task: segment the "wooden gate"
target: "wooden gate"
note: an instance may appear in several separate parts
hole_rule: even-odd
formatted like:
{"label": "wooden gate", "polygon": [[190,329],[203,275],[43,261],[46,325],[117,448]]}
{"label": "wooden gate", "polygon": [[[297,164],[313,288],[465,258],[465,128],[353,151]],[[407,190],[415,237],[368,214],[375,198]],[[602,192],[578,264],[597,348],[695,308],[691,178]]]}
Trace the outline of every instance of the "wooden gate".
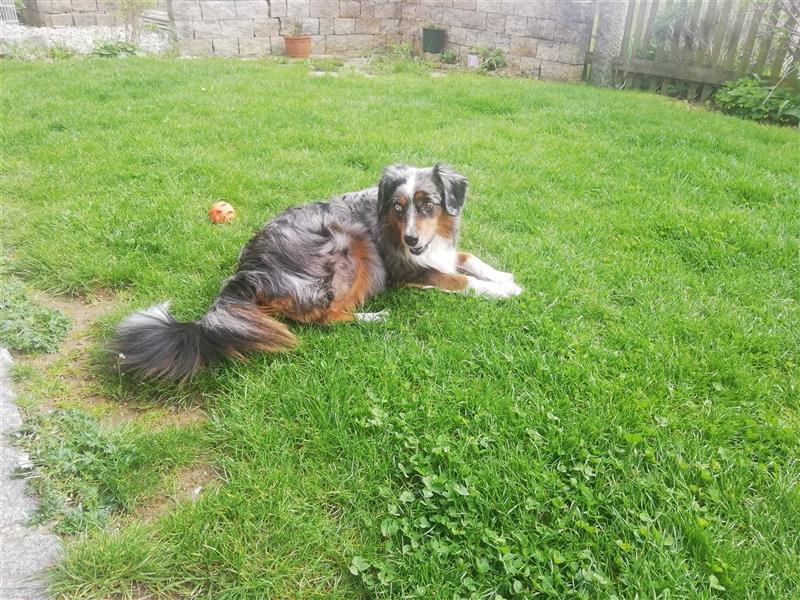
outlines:
{"label": "wooden gate", "polygon": [[784,9],[785,0],[755,1],[735,0],[629,0],[620,55],[614,62],[615,80],[618,85],[704,101],[724,82],[754,73],[777,83],[782,77],[788,84],[797,85],[797,69],[791,69],[794,53],[788,51],[797,46],[798,40],[788,33],[793,24],[792,15]]}

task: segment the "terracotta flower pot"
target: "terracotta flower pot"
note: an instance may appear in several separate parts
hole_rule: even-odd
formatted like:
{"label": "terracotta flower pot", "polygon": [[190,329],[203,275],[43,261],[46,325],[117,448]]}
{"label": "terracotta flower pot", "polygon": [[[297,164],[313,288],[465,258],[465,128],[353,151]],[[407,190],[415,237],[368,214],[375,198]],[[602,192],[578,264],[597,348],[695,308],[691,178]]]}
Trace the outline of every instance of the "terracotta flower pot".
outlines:
{"label": "terracotta flower pot", "polygon": [[306,34],[300,35],[285,35],[284,38],[287,55],[292,58],[306,58],[310,55],[311,45],[311,36]]}

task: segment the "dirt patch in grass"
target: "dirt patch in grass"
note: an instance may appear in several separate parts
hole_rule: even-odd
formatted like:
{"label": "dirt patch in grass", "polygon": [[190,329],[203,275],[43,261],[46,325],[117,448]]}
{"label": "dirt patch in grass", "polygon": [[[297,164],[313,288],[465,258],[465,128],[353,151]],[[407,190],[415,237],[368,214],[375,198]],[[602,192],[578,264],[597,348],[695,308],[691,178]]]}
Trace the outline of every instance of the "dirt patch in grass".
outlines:
{"label": "dirt patch in grass", "polygon": [[69,319],[71,326],[66,338],[60,345],[58,352],[16,356],[19,370],[24,375],[20,379],[21,392],[26,393],[38,410],[49,411],[59,408],[81,408],[96,416],[104,425],[112,428],[134,421],[144,421],[155,430],[170,427],[179,427],[202,422],[205,418],[204,413],[196,407],[181,408],[173,406],[141,405],[130,402],[109,399],[103,389],[103,384],[97,371],[97,365],[93,363],[94,329],[98,321],[113,309],[116,299],[110,292],[101,291],[83,299],[54,296],[35,290],[31,295],[31,300],[47,308],[60,311]]}
{"label": "dirt patch in grass", "polygon": [[210,465],[205,463],[199,463],[177,472],[171,488],[166,489],[156,498],[136,509],[132,514],[134,518],[147,523],[153,522],[166,513],[171,507],[186,502],[194,502],[209,489],[213,489],[219,479]]}

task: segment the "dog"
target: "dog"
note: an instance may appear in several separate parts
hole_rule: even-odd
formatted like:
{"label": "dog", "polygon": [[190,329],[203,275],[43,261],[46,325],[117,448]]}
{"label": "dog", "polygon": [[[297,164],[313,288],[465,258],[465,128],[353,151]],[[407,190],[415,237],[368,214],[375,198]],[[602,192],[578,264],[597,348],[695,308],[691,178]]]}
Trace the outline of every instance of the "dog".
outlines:
{"label": "dog", "polygon": [[298,341],[285,324],[273,318],[279,316],[300,323],[327,323],[380,319],[381,313],[355,313],[358,307],[393,284],[502,298],[518,295],[522,291],[510,273],[498,271],[471,254],[457,251],[460,218],[468,193],[467,179],[449,166],[439,163],[428,169],[396,164],[384,169],[377,187],[335,197],[330,200],[290,208],[269,222],[241,249],[235,274],[224,282],[210,309],[199,321],[183,323],[176,321],[164,303],[133,314],[121,322],[111,346],[121,371],[140,377],[186,380],[226,356],[241,358],[247,353],[259,351],[273,352],[294,347]]}

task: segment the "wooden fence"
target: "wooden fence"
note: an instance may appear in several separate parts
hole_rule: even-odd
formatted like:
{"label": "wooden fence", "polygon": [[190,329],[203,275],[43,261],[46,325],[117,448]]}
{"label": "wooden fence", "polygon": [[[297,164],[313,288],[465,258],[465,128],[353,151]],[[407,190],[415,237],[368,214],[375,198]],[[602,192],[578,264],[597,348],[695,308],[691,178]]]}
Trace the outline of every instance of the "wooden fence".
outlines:
{"label": "wooden fence", "polygon": [[790,85],[797,85],[797,68],[791,70],[793,53],[788,50],[796,47],[798,40],[787,32],[794,22],[781,0],[757,1],[734,0],[629,0],[620,55],[614,62],[615,82],[620,85],[703,101],[723,82],[755,73],[774,82],[781,80]]}

